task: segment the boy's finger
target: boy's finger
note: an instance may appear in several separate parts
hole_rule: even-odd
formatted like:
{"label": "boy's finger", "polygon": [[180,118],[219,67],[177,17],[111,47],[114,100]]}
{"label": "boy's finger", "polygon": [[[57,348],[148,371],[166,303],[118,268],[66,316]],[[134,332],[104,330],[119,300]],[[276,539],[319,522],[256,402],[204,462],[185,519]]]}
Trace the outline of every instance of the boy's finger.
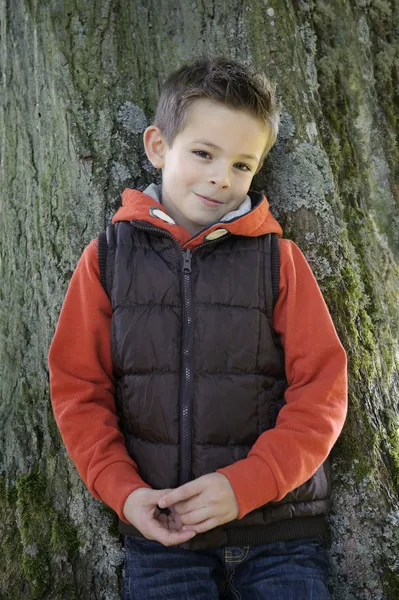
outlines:
{"label": "boy's finger", "polygon": [[196,534],[205,532],[216,527],[219,524],[215,519],[211,518],[203,521],[194,525],[183,526],[182,531],[189,531],[194,530]]}
{"label": "boy's finger", "polygon": [[202,485],[197,483],[200,480],[195,480],[173,490],[169,493],[164,495],[158,502],[158,506],[161,508],[165,508],[189,499],[198,494],[202,491]]}
{"label": "boy's finger", "polygon": [[151,526],[150,531],[151,537],[166,546],[178,545],[187,541],[194,537],[197,533],[192,529],[188,529],[184,531],[172,531],[164,528],[161,524],[154,522]]}
{"label": "boy's finger", "polygon": [[173,504],[173,511],[180,516],[182,516],[188,513],[199,510],[208,506],[204,500],[203,495],[198,495],[190,498],[190,499]]}
{"label": "boy's finger", "polygon": [[184,526],[189,526],[195,528],[194,526],[203,522],[212,517],[208,507],[203,507],[201,508],[187,513],[181,516],[181,521]]}
{"label": "boy's finger", "polygon": [[169,489],[157,490],[153,490],[156,492],[155,497],[157,499],[158,505],[159,503],[159,499],[169,494],[175,490],[172,488]]}
{"label": "boy's finger", "polygon": [[163,512],[167,515],[169,514],[169,513],[168,509],[161,505],[159,501],[159,499],[173,491],[173,489],[165,489],[161,490],[156,490],[156,493],[155,498],[157,499],[157,503],[156,505],[157,509]]}
{"label": "boy's finger", "polygon": [[165,528],[169,528],[169,520],[168,522],[169,517],[165,514],[163,514],[161,513],[157,518],[158,522]]}

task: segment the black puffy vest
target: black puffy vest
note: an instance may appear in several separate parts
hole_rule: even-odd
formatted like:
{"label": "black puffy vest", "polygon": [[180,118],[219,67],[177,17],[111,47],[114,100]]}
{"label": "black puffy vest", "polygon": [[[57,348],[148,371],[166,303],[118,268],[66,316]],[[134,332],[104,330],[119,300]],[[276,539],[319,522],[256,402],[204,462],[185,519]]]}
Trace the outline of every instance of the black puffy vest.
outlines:
{"label": "black puffy vest", "polygon": [[[283,404],[286,385],[283,352],[271,326],[270,236],[250,237],[227,235],[189,251],[183,249],[169,233],[144,222],[118,222],[108,241],[106,276],[113,312],[111,334],[111,347],[116,386],[116,404],[128,451],[137,464],[141,477],[155,489],[172,488],[245,458],[260,434],[274,426],[278,412]],[[320,535],[324,531],[323,516],[328,513],[330,488],[327,468],[325,463],[311,479],[278,502],[265,505],[242,518],[198,535],[184,546],[193,549],[231,545],[255,544]],[[120,530],[123,534],[141,536],[135,528],[120,521]]]}

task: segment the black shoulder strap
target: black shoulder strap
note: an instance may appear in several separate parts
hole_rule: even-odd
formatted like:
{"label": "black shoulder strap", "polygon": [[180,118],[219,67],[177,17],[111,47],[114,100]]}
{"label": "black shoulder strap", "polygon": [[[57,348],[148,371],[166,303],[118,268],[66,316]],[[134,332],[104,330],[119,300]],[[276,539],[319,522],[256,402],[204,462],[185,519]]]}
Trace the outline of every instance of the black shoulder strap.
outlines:
{"label": "black shoulder strap", "polygon": [[259,239],[259,244],[263,244],[265,261],[264,262],[264,288],[265,312],[271,325],[272,325],[273,313],[278,298],[279,292],[280,266],[279,245],[279,240],[277,234],[269,233]]}
{"label": "black shoulder strap", "polygon": [[273,308],[274,309],[279,295],[280,273],[280,263],[279,240],[277,233],[271,233],[271,276],[272,286]]}
{"label": "black shoulder strap", "polygon": [[107,243],[106,232],[104,231],[98,235],[98,258],[100,274],[100,280],[103,287],[106,293],[108,294],[106,283],[106,268],[108,247]]}
{"label": "black shoulder strap", "polygon": [[110,290],[108,290],[107,281],[107,265],[108,247],[109,241],[113,241],[115,233],[113,224],[109,224],[106,231],[101,232],[98,236],[98,258],[100,274],[100,280],[103,287],[108,296],[110,296]]}

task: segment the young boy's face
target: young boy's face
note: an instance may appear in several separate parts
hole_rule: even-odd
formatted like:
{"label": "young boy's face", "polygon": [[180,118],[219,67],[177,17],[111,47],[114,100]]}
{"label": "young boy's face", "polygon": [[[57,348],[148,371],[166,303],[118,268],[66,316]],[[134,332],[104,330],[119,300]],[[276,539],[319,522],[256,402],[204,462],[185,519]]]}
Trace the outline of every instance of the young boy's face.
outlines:
{"label": "young boy's face", "polygon": [[238,208],[245,198],[254,175],[262,166],[261,159],[270,132],[266,125],[246,111],[231,109],[219,103],[205,99],[196,100],[189,108],[185,127],[175,138],[170,148],[158,128],[153,126],[147,129],[144,138],[147,154],[154,166],[162,169],[162,203],[166,211],[178,224],[184,226],[193,236],[205,227],[221,219],[225,214]]}

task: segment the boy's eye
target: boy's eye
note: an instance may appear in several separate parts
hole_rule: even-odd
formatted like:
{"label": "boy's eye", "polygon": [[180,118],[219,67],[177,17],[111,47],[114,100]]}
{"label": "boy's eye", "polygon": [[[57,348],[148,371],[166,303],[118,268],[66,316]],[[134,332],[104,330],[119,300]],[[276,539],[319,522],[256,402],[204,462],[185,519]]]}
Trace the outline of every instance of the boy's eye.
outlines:
{"label": "boy's eye", "polygon": [[200,150],[194,150],[193,152],[194,154],[203,158],[205,158],[210,157],[210,154],[208,152]]}
{"label": "boy's eye", "polygon": [[[193,153],[194,154],[202,158],[212,158],[209,152],[201,150],[194,150]],[[236,163],[235,166],[240,170],[246,172],[250,172],[251,168],[247,165],[243,163]]]}
{"label": "boy's eye", "polygon": [[247,165],[243,163],[237,163],[236,165],[238,166],[240,170],[249,171],[251,171],[251,168]]}

